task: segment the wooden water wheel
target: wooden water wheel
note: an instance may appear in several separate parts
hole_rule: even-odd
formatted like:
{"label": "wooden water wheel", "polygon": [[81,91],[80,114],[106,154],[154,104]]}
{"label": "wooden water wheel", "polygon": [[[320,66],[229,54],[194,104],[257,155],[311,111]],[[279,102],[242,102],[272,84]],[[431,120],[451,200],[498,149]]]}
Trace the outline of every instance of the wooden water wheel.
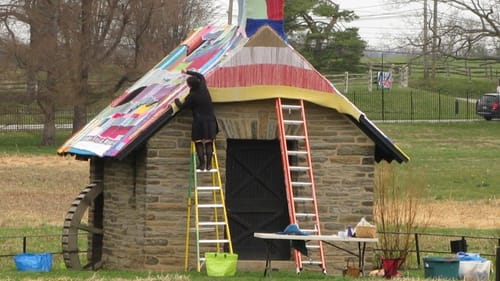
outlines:
{"label": "wooden water wheel", "polygon": [[[93,183],[84,188],[73,202],[65,218],[62,237],[62,252],[65,264],[68,269],[82,270],[83,269],[98,269],[101,265],[103,230],[102,226],[103,202],[103,188],[101,184],[97,183]],[[87,249],[79,249],[83,245],[88,245]]]}

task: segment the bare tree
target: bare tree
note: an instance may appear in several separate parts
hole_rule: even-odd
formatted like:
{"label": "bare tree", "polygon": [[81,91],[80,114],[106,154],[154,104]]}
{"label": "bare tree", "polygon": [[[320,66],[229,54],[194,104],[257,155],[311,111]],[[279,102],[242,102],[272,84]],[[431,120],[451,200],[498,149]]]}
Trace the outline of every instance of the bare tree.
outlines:
{"label": "bare tree", "polygon": [[[165,55],[165,50],[169,50],[179,43],[193,27],[193,25],[201,22],[208,17],[210,10],[205,1],[197,0],[114,0],[110,1],[85,0],[81,1],[74,1],[74,10],[78,13],[71,18],[67,17],[71,12],[65,13],[66,18],[60,22],[67,22],[69,27],[73,18],[80,18],[77,26],[65,33],[64,42],[69,46],[66,50],[67,58],[73,61],[73,84],[77,94],[74,100],[74,109],[73,130],[75,131],[86,125],[87,107],[91,101],[91,94],[89,88],[89,75],[105,63],[110,63],[113,58],[119,58],[113,62],[122,62],[123,70],[121,77],[115,77],[117,82],[106,81],[100,88],[110,94],[119,90],[124,82],[134,80],[161,57]],[[130,41],[131,45],[123,44]],[[115,87],[109,87],[112,83]]]}
{"label": "bare tree", "polygon": [[[454,56],[466,56],[473,48],[486,40],[498,43],[500,39],[500,1],[496,0],[442,0],[442,2],[450,6],[451,8],[446,21],[442,22],[440,38],[441,44],[441,51],[447,55]],[[444,43],[448,44],[443,48]]]}
{"label": "bare tree", "polygon": [[74,114],[73,121],[73,132],[85,126],[90,93],[89,80],[93,70],[107,61],[116,50],[123,37],[124,31],[130,22],[131,4],[134,0],[116,0],[102,1],[94,0],[70,1],[66,0],[64,4],[60,6],[61,14],[59,21],[60,41],[63,50],[61,54],[68,63],[66,67],[69,82],[73,93],[71,102]]}
{"label": "bare tree", "polygon": [[199,26],[206,24],[210,16],[215,12],[213,7],[209,1],[199,0],[172,0],[162,1],[150,0],[148,1],[138,1],[134,2],[131,17],[131,24],[126,31],[122,43],[121,50],[130,55],[130,58],[125,60],[121,59],[115,62],[121,65],[124,70],[124,74],[116,85],[117,89],[125,82],[134,80],[162,58],[169,51],[174,49],[178,44],[190,31]]}
{"label": "bare tree", "polygon": [[[58,108],[72,106],[74,111],[73,126],[74,132],[86,124],[87,108],[94,99],[96,93],[110,95],[122,84],[111,82],[131,80],[138,78],[137,73],[142,73],[174,46],[196,25],[204,23],[211,13],[211,2],[199,0],[38,0],[11,0],[0,5],[0,20],[3,33],[0,37],[0,44],[7,56],[15,57],[19,67],[24,70],[29,92],[44,114],[44,129],[42,145],[55,145],[55,113]],[[96,91],[89,82],[94,77],[107,77]],[[116,61],[126,66],[125,72]],[[26,33],[20,32],[24,26]],[[126,42],[133,42],[132,46]],[[112,84],[118,86],[113,89]]]}
{"label": "bare tree", "polygon": [[[7,4],[0,6],[0,12],[3,26],[7,34],[2,42],[2,46],[9,46],[9,50],[11,55],[15,56],[19,66],[25,70],[29,93],[40,108],[44,118],[43,122],[44,126],[42,137],[42,145],[55,145],[55,115],[58,97],[62,93],[58,87],[61,83],[60,66],[61,61],[58,57],[57,33],[58,9],[57,10],[58,1],[42,0],[33,0],[31,1],[12,1]],[[18,34],[19,24],[21,23],[29,29],[29,38],[24,38]]]}

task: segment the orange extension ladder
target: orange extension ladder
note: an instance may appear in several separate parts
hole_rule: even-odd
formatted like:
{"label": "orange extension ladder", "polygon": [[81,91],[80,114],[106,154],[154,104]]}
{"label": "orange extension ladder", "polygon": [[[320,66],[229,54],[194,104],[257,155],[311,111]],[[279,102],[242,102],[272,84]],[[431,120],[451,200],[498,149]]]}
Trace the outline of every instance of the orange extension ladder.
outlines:
{"label": "orange extension ladder", "polygon": [[[303,100],[287,100],[285,105],[281,98],[276,98],[276,107],[277,119],[279,130],[280,142],[286,189],[288,204],[290,223],[299,225],[300,229],[315,235],[321,235],[320,220],[318,213],[317,201],[313,173],[311,157],[306,120]],[[297,274],[303,269],[303,265],[317,265],[321,268],[323,273],[326,273],[326,267],[322,241],[310,241],[305,244],[308,251],[308,260],[303,259],[299,251],[294,249]]]}

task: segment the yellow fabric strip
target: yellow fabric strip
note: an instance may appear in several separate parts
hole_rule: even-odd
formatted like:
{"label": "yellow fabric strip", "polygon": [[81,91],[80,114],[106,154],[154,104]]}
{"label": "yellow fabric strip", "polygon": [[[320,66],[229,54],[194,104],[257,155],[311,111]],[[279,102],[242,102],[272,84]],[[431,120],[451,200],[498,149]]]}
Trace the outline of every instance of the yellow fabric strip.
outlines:
{"label": "yellow fabric strip", "polygon": [[359,118],[363,113],[356,108],[348,99],[341,95],[333,93],[322,92],[299,88],[284,86],[254,86],[250,87],[222,88],[210,88],[210,91],[213,102],[238,102],[256,100],[270,99],[279,97],[283,98],[298,99],[302,99],[318,105],[334,109],[341,113],[349,115],[359,121]]}

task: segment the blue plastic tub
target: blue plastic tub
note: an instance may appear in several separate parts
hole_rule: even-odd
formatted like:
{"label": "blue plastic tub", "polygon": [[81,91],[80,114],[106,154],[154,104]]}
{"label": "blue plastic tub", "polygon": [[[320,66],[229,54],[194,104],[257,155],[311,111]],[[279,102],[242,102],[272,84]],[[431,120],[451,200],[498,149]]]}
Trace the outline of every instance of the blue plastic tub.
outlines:
{"label": "blue plastic tub", "polygon": [[51,271],[52,265],[52,253],[23,253],[14,256],[14,260],[16,267],[18,271],[36,271],[47,272]]}

